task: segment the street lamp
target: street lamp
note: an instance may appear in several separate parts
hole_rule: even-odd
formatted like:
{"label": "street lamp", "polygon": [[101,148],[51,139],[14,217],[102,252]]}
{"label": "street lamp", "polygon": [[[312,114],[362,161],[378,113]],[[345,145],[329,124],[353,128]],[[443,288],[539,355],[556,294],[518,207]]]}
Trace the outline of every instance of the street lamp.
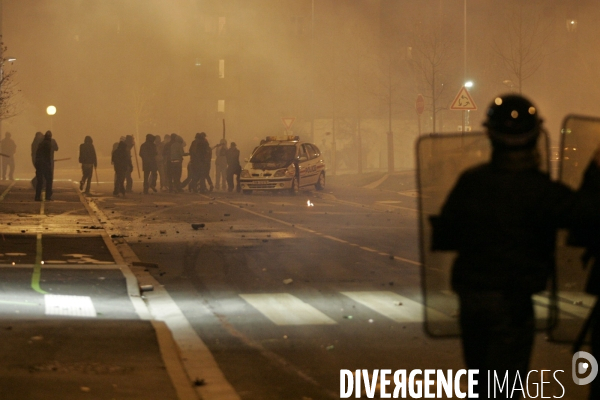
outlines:
{"label": "street lamp", "polygon": [[57,110],[55,106],[51,105],[46,108],[46,112],[50,117],[50,131],[52,131],[52,116],[54,116],[55,115]]}

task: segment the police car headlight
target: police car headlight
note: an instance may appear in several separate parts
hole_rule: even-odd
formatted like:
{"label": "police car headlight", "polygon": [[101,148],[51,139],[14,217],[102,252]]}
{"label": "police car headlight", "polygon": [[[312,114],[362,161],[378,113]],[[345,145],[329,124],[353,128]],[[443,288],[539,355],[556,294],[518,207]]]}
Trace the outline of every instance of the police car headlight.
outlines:
{"label": "police car headlight", "polygon": [[284,177],[286,175],[287,169],[280,169],[275,172],[273,176],[276,177]]}
{"label": "police car headlight", "polygon": [[250,178],[251,176],[249,171],[247,170],[242,170],[241,174],[241,178]]}

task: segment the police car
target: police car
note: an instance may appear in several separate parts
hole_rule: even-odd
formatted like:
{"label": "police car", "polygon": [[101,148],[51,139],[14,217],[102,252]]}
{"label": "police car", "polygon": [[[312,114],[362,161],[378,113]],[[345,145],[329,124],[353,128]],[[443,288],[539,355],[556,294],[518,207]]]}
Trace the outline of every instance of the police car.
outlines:
{"label": "police car", "polygon": [[300,141],[298,136],[289,136],[281,137],[269,136],[255,150],[240,174],[240,184],[244,194],[250,194],[255,190],[288,191],[292,194],[297,194],[300,188],[311,186],[315,186],[317,190],[323,190],[325,186],[326,168],[323,156],[316,145]]}

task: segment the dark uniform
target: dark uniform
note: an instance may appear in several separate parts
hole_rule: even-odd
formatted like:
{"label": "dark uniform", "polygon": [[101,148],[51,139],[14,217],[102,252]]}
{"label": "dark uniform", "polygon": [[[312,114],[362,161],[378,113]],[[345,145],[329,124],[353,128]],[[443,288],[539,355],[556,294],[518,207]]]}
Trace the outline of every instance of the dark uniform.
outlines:
{"label": "dark uniform", "polygon": [[151,134],[146,134],[146,141],[141,145],[139,154],[142,160],[144,174],[143,193],[147,195],[149,187],[156,193],[156,182],[158,169],[156,157],[157,153],[155,142],[155,136]]}
{"label": "dark uniform", "polygon": [[512,387],[517,370],[523,378],[527,373],[534,337],[534,314],[531,295],[546,289],[548,278],[553,271],[557,228],[583,225],[600,219],[600,170],[594,162],[587,169],[582,188],[576,193],[539,170],[536,143],[541,127],[541,121],[534,106],[521,96],[509,95],[496,98],[489,109],[486,125],[493,148],[491,161],[463,173],[448,197],[439,217],[433,217],[433,250],[454,250],[459,252],[452,269],[452,286],[460,299],[460,321],[464,358],[469,369],[479,369],[480,394],[487,394],[487,370],[494,370],[499,376],[509,370],[509,386]]}
{"label": "dark uniform", "polygon": [[83,190],[85,183],[85,193],[88,194],[90,193],[90,187],[94,168],[97,168],[97,159],[95,149],[93,143],[93,139],[89,136],[85,136],[84,143],[80,145],[79,157],[79,161],[82,165],[82,178],[80,182],[80,190],[84,191]]}
{"label": "dark uniform", "polygon": [[[36,132],[36,133],[32,142],[31,147],[31,153],[32,163],[35,169],[36,161],[36,157],[37,149],[39,145],[44,138],[44,134],[41,132]],[[31,181],[31,185],[35,190],[37,186],[37,178],[35,175],[34,177]]]}
{"label": "dark uniform", "polygon": [[51,131],[47,131],[44,136],[43,140],[38,144],[36,151],[35,165],[36,171],[36,188],[35,201],[41,201],[41,194],[45,182],[45,200],[52,200],[52,195],[54,160],[54,152],[58,150],[57,142],[52,137]]}
{"label": "dark uniform", "polygon": [[181,192],[181,181],[183,158],[185,154],[184,149],[183,139],[179,136],[175,134],[171,134],[171,140],[169,144],[169,158],[170,162],[169,167],[169,174],[170,178],[169,191],[172,192]]}
{"label": "dark uniform", "polygon": [[127,146],[127,150],[130,161],[130,165],[131,164],[126,173],[126,192],[130,193],[133,189],[133,180],[132,176],[133,168],[133,164],[131,161],[132,157],[131,152],[135,145],[135,140],[133,136],[131,135],[127,135],[125,139],[125,142]]}
{"label": "dark uniform", "polygon": [[201,143],[203,140],[201,133],[197,133],[194,140],[191,142],[189,150],[190,160],[187,167],[188,175],[186,179],[182,184],[182,188],[189,184],[189,192],[197,192],[197,185],[200,178],[201,170],[200,172],[201,161],[200,163],[201,153]]}
{"label": "dark uniform", "polygon": [[230,147],[226,152],[227,166],[227,177],[228,191],[232,192],[234,188],[234,176],[235,178],[236,186],[236,191],[239,192],[241,191],[240,181],[241,167],[239,159],[240,151],[238,150],[235,142],[231,142]]}
{"label": "dark uniform", "polygon": [[227,160],[226,156],[227,148],[227,142],[225,139],[221,139],[219,145],[215,146],[216,151],[215,168],[215,186],[218,191],[221,187],[226,188],[227,170]]}
{"label": "dark uniform", "polygon": [[125,198],[125,182],[127,173],[132,167],[131,157],[126,144],[124,141],[118,143],[116,150],[114,150],[111,157],[115,172],[115,178],[113,194],[114,196],[118,196],[120,192]]}

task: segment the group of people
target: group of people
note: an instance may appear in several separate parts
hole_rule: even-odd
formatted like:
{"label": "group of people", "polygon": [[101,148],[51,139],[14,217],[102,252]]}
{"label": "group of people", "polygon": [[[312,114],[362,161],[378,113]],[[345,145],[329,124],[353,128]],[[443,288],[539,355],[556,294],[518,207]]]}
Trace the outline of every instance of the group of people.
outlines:
{"label": "group of people", "polygon": [[[216,146],[211,147],[206,137],[206,133],[202,132],[196,134],[186,153],[185,148],[186,144],[182,137],[174,133],[165,135],[163,141],[159,135],[147,134],[145,142],[140,146],[139,155],[142,161],[142,168],[144,173],[143,188],[143,193],[148,194],[150,190],[156,192],[160,190],[176,193],[183,192],[185,188],[194,193],[206,193],[214,190],[227,189],[230,193],[234,190],[240,191],[239,177],[241,172],[241,165],[239,159],[240,153],[234,141],[227,148],[227,141],[223,138]],[[115,173],[113,196],[120,196],[132,191],[133,184],[132,171],[133,173],[132,149],[135,149],[135,138],[129,134],[113,145],[111,160]],[[80,156],[79,161],[82,165],[83,174],[79,188],[89,194],[93,170],[97,165],[97,160],[91,137],[87,136],[84,142],[80,147]],[[216,181],[213,185],[210,173],[213,151],[216,151],[215,165],[216,169]],[[186,179],[182,181],[183,165],[185,156],[189,156]]]}

